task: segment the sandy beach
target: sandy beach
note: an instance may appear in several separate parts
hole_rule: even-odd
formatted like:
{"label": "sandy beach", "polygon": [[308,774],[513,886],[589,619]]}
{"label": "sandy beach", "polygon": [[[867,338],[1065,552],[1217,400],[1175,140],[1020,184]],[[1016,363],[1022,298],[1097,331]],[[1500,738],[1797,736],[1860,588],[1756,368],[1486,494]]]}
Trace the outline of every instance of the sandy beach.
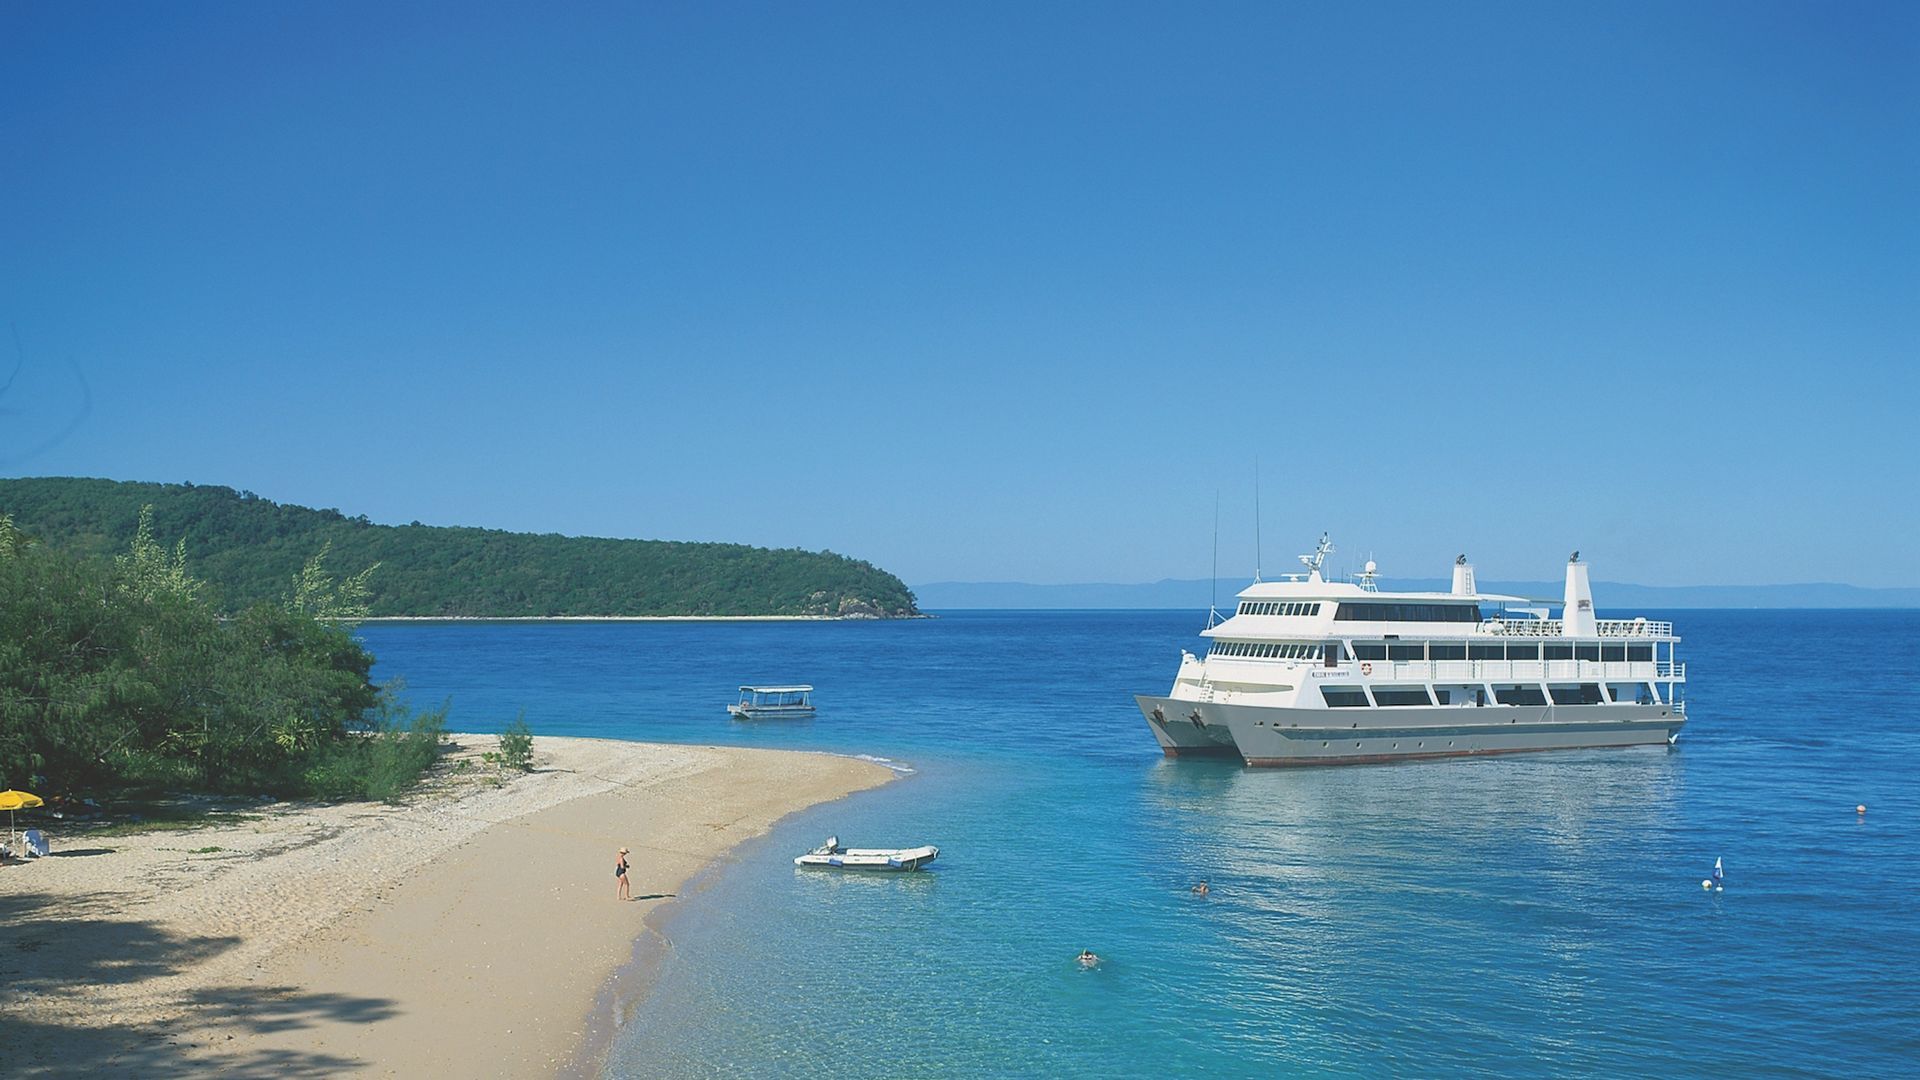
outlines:
{"label": "sandy beach", "polygon": [[[262,804],[217,825],[93,838],[47,823],[57,857],[0,866],[0,1058],[10,1074],[219,1072],[228,1075],[525,1076],[594,1068],[607,1033],[587,1029],[598,995],[612,978],[645,979],[629,962],[651,919],[695,873],[792,812],[887,782],[893,773],[870,762],[812,753],[538,737],[535,772],[503,776],[478,760],[493,738],[456,734],[456,750],[407,804]],[[611,864],[618,846],[630,847],[633,903],[617,902]]]}

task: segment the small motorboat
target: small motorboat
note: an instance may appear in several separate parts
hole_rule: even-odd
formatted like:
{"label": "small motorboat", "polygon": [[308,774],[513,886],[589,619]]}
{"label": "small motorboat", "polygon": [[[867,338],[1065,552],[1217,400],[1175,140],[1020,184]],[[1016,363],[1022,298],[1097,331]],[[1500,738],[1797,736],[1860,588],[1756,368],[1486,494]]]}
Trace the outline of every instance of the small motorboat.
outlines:
{"label": "small motorboat", "polygon": [[790,686],[740,686],[740,701],[727,707],[729,713],[738,720],[780,719],[807,719],[816,715],[810,696],[813,689],[812,685],[794,685]]}
{"label": "small motorboat", "polygon": [[837,836],[828,838],[824,844],[794,859],[795,866],[888,871],[910,871],[919,869],[937,857],[939,849],[932,845],[898,849],[851,849],[842,847]]}

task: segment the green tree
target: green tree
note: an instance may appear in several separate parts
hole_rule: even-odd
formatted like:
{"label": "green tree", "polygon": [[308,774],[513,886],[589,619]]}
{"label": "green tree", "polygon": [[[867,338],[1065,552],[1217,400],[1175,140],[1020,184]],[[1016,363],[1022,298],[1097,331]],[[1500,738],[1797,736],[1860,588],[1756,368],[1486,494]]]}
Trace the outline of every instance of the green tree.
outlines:
{"label": "green tree", "polygon": [[[154,540],[150,515],[143,515],[128,553],[112,559],[76,557],[24,541],[14,524],[0,519],[0,786],[29,786],[48,793],[116,790],[127,786],[234,792],[270,791],[338,797],[394,797],[434,759],[446,710],[414,715],[369,681],[373,659],[340,624],[318,620],[289,602],[255,604],[231,617],[221,617],[186,570],[184,545],[165,550]],[[341,610],[341,588],[326,589],[330,610]]]}
{"label": "green tree", "polygon": [[140,508],[136,530],[129,553],[115,557],[121,575],[120,586],[142,600],[157,601],[167,597],[192,601],[198,594],[202,585],[186,572],[186,542],[183,536],[170,553],[153,538],[153,505],[147,504]]}
{"label": "green tree", "polygon": [[299,574],[295,576],[293,592],[287,604],[288,610],[292,613],[330,622],[357,622],[368,617],[370,609],[370,578],[380,564],[376,562],[355,575],[336,581],[325,569],[325,562],[333,544],[329,539],[303,566]]}

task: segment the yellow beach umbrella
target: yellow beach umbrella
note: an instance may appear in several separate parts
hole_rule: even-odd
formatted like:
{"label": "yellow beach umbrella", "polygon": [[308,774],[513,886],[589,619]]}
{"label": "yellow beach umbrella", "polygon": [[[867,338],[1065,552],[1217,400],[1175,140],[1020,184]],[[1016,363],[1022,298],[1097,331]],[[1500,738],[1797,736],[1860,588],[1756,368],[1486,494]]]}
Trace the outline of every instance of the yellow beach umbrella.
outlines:
{"label": "yellow beach umbrella", "polygon": [[9,832],[13,834],[13,814],[19,810],[43,806],[43,799],[31,793],[10,789],[5,791],[0,791],[0,808],[9,812]]}

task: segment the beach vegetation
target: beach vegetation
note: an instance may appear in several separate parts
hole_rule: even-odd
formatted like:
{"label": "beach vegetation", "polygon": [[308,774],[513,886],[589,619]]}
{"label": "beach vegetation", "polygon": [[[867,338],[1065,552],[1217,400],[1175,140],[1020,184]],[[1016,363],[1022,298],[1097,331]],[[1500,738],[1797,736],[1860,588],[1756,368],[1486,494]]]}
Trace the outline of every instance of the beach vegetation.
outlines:
{"label": "beach vegetation", "polygon": [[[539,535],[478,528],[378,524],[340,511],[279,504],[250,492],[215,486],[132,483],[76,478],[0,479],[0,510],[52,548],[76,555],[106,557],[127,551],[143,530],[148,542],[132,560],[157,588],[184,586],[186,552],[190,552],[199,585],[217,611],[234,616],[259,604],[292,605],[300,614],[349,620],[362,617],[784,616],[899,617],[918,614],[913,594],[899,578],[862,560],[837,554],[730,544]],[[337,581],[327,576],[326,564],[380,569]],[[151,541],[155,534],[181,538],[172,550]]]}
{"label": "beach vegetation", "polygon": [[483,760],[507,770],[530,771],[533,767],[533,735],[522,714],[504,728],[499,738],[497,751],[482,753]]}
{"label": "beach vegetation", "polygon": [[0,785],[58,794],[196,792],[331,798],[394,798],[421,775],[437,754],[447,708],[415,713],[369,680],[373,660],[336,617],[352,610],[360,575],[335,583],[316,556],[304,598],[301,579],[280,603],[260,602],[228,615],[214,606],[205,583],[188,572],[188,546],[157,541],[152,511],[140,511],[126,551],[108,559],[59,551],[9,520],[0,523]]}

